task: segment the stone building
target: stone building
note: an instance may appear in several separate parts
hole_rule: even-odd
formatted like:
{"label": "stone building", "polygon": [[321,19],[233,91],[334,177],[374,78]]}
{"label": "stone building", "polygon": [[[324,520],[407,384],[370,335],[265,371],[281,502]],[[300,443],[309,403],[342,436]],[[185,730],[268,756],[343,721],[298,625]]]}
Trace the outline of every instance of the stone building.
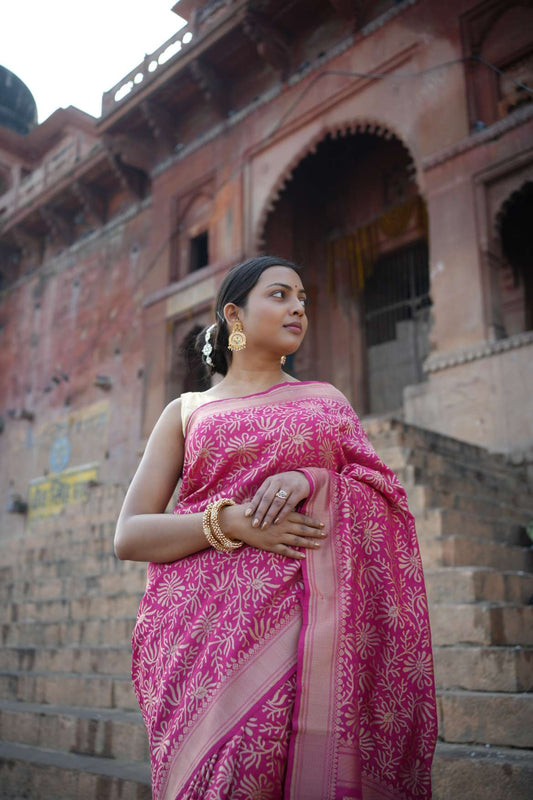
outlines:
{"label": "stone building", "polygon": [[[113,515],[148,435],[164,404],[183,391],[206,386],[206,376],[190,350],[198,328],[212,321],[215,290],[227,267],[257,252],[273,253],[301,263],[310,300],[310,333],[289,366],[298,378],[328,380],[340,388],[386,450],[389,418],[400,420],[406,437],[413,426],[426,430],[412,446],[465,459],[467,471],[491,476],[491,490],[508,492],[490,525],[509,525],[500,545],[517,550],[507,563],[497,547],[489,564],[476,555],[427,557],[427,565],[522,572],[530,565],[522,530],[533,511],[526,498],[527,469],[507,462],[527,464],[533,452],[533,257],[530,232],[533,214],[533,4],[509,0],[376,0],[180,0],[173,9],[189,22],[103,96],[101,118],[95,119],[74,108],[60,109],[41,125],[35,125],[35,105],[27,88],[4,68],[0,72],[0,371],[2,537],[15,542],[6,597],[16,597],[15,577],[30,561],[22,554],[57,532],[57,543],[90,537],[90,524],[112,527]],[[513,686],[484,681],[483,690],[521,693],[529,685],[531,649],[526,648]],[[520,605],[523,624],[528,575],[496,599]],[[483,644],[531,646],[517,621],[514,636],[492,633]],[[531,747],[533,742],[512,731],[500,745]],[[517,706],[521,731],[532,703]],[[486,606],[495,599],[486,585],[479,598]],[[477,733],[453,741],[491,742]],[[410,481],[414,464],[397,463]]]}

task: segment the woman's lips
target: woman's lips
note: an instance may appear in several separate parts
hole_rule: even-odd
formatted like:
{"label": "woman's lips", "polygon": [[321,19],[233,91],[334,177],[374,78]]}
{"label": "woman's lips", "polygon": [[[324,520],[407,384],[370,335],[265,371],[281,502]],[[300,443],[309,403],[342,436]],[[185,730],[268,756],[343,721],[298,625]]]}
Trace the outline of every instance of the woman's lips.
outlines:
{"label": "woman's lips", "polygon": [[301,325],[294,323],[293,324],[285,325],[284,327],[289,330],[296,333],[301,333],[302,329]]}

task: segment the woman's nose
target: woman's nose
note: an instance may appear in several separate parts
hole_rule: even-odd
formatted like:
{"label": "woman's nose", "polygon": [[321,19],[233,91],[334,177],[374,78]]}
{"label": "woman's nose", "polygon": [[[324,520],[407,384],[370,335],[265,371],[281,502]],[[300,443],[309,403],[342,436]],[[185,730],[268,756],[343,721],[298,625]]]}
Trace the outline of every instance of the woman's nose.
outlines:
{"label": "woman's nose", "polygon": [[300,316],[305,313],[305,308],[300,297],[294,297],[293,300],[291,312],[292,314],[296,314]]}

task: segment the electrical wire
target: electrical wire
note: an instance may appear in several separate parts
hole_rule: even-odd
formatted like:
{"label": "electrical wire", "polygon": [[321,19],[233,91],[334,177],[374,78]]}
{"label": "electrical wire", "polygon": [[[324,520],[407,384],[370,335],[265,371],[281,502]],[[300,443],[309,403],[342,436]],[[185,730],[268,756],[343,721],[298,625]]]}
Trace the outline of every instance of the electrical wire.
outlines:
{"label": "electrical wire", "polygon": [[[322,78],[330,76],[356,78],[372,80],[397,79],[407,79],[420,77],[438,70],[466,62],[468,58],[460,58],[441,63],[419,71],[397,71],[381,73],[373,72],[368,73],[348,70],[325,70],[317,74],[306,86],[300,93],[295,100],[274,126],[270,133],[265,138],[266,142],[277,131],[309,92]],[[261,140],[260,145],[265,143]]]}
{"label": "electrical wire", "polygon": [[527,84],[507,74],[506,72],[482,57],[478,55],[476,56],[471,56],[470,60],[481,63],[494,71],[502,77],[504,77],[509,80],[513,83],[518,87],[533,95],[533,88]]}

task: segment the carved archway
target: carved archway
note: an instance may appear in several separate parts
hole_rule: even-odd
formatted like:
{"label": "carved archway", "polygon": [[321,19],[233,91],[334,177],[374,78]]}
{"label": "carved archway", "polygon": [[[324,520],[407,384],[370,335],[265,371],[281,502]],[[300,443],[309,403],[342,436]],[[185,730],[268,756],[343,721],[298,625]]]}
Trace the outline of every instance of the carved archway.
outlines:
{"label": "carved archway", "polygon": [[273,184],[261,214],[256,241],[257,248],[293,260],[304,267],[306,288],[310,297],[310,332],[295,359],[295,371],[299,378],[329,380],[343,390],[361,414],[397,411],[402,405],[403,387],[423,380],[422,362],[429,349],[430,306],[426,207],[420,193],[415,162],[409,149],[395,132],[380,122],[365,120],[320,129],[287,163]]}
{"label": "carved archway", "polygon": [[496,245],[500,260],[498,274],[498,286],[504,335],[512,335],[533,329],[533,247],[531,243],[531,234],[528,226],[533,210],[533,180],[525,180],[522,185],[510,194],[502,204],[496,216],[495,232],[497,237]]}
{"label": "carved archway", "polygon": [[416,164],[410,147],[405,144],[404,139],[393,127],[379,120],[366,118],[361,120],[350,120],[343,123],[322,127],[319,132],[310,137],[307,143],[296,152],[276,180],[263,205],[254,234],[253,244],[255,253],[260,251],[264,245],[264,235],[267,218],[274,208],[281,195],[291,180],[295,169],[307,156],[316,153],[318,146],[329,136],[334,139],[359,134],[371,134],[386,141],[394,139],[400,143],[406,154],[412,179],[420,190],[422,175]]}

